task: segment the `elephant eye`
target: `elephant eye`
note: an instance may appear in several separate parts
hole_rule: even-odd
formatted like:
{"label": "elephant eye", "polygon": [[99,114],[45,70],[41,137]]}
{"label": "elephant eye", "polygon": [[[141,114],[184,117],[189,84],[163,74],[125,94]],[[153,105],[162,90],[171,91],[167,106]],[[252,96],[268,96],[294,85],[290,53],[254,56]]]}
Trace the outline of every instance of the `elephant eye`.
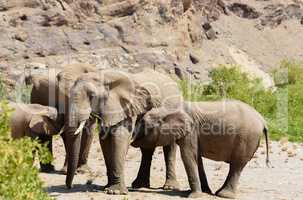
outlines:
{"label": "elephant eye", "polygon": [[88,94],[89,99],[92,100],[95,96],[96,98],[96,93],[92,91],[89,91]]}

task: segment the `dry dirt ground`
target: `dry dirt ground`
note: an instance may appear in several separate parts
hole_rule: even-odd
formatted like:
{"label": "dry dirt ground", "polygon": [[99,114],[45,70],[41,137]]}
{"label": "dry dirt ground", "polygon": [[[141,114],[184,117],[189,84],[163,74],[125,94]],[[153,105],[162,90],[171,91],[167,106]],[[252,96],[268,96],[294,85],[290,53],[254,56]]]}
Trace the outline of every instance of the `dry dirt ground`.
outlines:
{"label": "dry dirt ground", "polygon": [[[265,144],[261,145],[256,154],[254,159],[250,161],[247,167],[245,168],[240,181],[239,193],[237,199],[246,200],[303,200],[303,144],[294,144],[283,140],[279,142],[271,142],[270,159],[274,168],[267,168],[265,164]],[[164,184],[165,170],[162,148],[158,148],[154,156],[151,173],[151,189],[130,190],[128,196],[112,196],[104,194],[102,187],[107,183],[106,170],[101,150],[96,136],[90,155],[89,164],[92,170],[92,174],[76,175],[74,179],[74,188],[70,190],[65,189],[65,176],[58,174],[49,174],[41,173],[41,177],[45,184],[46,189],[52,197],[62,200],[91,200],[95,199],[114,200],[133,199],[131,200],[178,199],[185,199],[188,188],[188,184],[186,174],[178,151],[177,168],[177,175],[181,186],[182,192],[163,191],[160,187]],[[213,191],[219,188],[227,175],[228,165],[220,162],[214,162],[206,159],[206,171],[211,187]],[[131,147],[127,156],[126,169],[126,185],[130,186],[137,173],[140,162],[140,150]],[[61,138],[57,138],[54,143],[55,155],[55,163],[56,169],[60,169],[63,165],[64,153],[64,148]],[[208,200],[221,199],[217,197],[205,194],[201,199]],[[88,179],[94,179],[91,185],[86,184]]]}

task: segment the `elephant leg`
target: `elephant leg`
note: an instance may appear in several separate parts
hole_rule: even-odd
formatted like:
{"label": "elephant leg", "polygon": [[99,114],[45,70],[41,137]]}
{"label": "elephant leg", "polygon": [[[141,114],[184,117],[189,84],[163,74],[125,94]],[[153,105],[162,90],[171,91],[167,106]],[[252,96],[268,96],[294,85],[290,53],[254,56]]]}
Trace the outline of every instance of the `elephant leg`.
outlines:
{"label": "elephant leg", "polygon": [[183,160],[184,165],[188,178],[189,183],[191,190],[191,194],[188,196],[191,198],[198,198],[202,197],[201,185],[200,182],[199,177],[197,153],[193,147],[189,144],[190,145],[185,145],[180,147],[182,162]]}
{"label": "elephant leg", "polygon": [[[208,182],[204,167],[203,163],[202,156],[198,156],[198,164],[199,176],[201,184],[201,188],[203,192],[210,194],[212,194],[212,192],[208,184]],[[199,155],[201,155],[200,153]]]}
{"label": "elephant leg", "polygon": [[141,162],[138,174],[136,179],[133,181],[132,186],[134,188],[140,188],[144,187],[149,188],[150,186],[150,171],[152,159],[153,154],[155,150],[155,148],[147,149],[143,148],[139,148],[141,149],[142,159],[141,157]]}
{"label": "elephant leg", "polygon": [[100,136],[99,139],[99,140],[102,150],[104,159],[107,171],[108,182],[106,186],[103,188],[107,188],[109,187],[113,184],[112,180],[112,176],[111,157],[111,139],[109,135],[107,138],[103,139],[102,140]]}
{"label": "elephant leg", "polygon": [[81,139],[81,135],[82,133],[77,134],[79,135],[74,135],[75,130],[74,129],[70,129],[65,132],[65,140],[67,149],[67,158],[68,162],[67,164],[67,168],[66,185],[68,189],[72,188],[72,183],[77,167],[79,159],[80,147]]}
{"label": "elephant leg", "polygon": [[110,155],[111,159],[112,181],[112,185],[104,190],[108,194],[114,194],[123,195],[128,193],[128,191],[125,185],[124,176],[124,167],[126,156],[128,149],[131,137],[131,134],[128,128],[120,124],[113,128],[112,127],[110,141],[111,139],[111,150]]}
{"label": "elephant leg", "polygon": [[89,172],[90,170],[87,164],[89,153],[93,140],[94,133],[93,132],[95,126],[93,125],[95,124],[89,124],[87,128],[86,126],[83,130],[82,136],[81,139],[80,152],[79,159],[78,168],[77,172],[82,173]]}
{"label": "elephant leg", "polygon": [[228,175],[223,185],[216,193],[216,195],[220,197],[234,199],[236,196],[237,187],[241,173],[243,169],[246,164],[246,162],[244,163],[240,163],[236,162],[238,163],[231,163]]}
{"label": "elephant leg", "polygon": [[166,146],[163,147],[165,163],[166,165],[166,181],[163,187],[164,190],[179,190],[179,184],[177,180],[175,171],[176,155],[176,150],[177,146],[174,142],[174,144]]}
{"label": "elephant leg", "polygon": [[[46,135],[39,135],[39,142],[42,144],[47,144],[47,147],[49,151],[51,154],[51,156],[53,156],[52,145],[52,136]],[[44,163],[40,162],[40,168],[41,172],[50,173],[50,172],[54,172],[55,170],[54,164],[53,166],[50,161],[50,163]]]}

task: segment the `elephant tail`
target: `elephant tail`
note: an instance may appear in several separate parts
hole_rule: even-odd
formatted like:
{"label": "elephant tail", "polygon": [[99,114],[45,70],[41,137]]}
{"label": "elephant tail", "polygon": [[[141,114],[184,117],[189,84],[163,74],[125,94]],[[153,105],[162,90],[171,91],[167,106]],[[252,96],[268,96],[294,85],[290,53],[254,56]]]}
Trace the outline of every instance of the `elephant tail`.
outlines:
{"label": "elephant tail", "polygon": [[269,159],[269,143],[268,130],[267,126],[264,126],[263,132],[265,137],[266,147],[266,163],[267,167],[271,168],[272,167],[271,163]]}

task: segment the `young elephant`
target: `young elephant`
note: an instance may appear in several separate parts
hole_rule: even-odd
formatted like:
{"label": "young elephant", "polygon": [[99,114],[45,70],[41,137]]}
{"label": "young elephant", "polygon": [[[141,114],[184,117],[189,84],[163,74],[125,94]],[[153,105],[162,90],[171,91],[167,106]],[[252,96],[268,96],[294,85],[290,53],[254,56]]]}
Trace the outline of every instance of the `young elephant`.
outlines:
{"label": "young elephant", "polygon": [[200,197],[201,191],[211,193],[204,170],[201,156],[217,161],[223,161],[229,163],[230,167],[228,175],[222,187],[216,193],[217,196],[228,198],[235,198],[240,175],[247,162],[251,160],[259,145],[262,134],[265,134],[267,153],[266,163],[269,164],[268,151],[268,137],[266,123],[262,116],[254,109],[248,105],[239,101],[231,100],[223,100],[225,101],[207,102],[197,102],[195,103],[185,102],[183,110],[175,111],[169,111],[163,108],[156,108],[151,110],[144,116],[145,136],[137,142],[142,144],[147,143],[159,146],[167,145],[169,143],[176,142],[180,147],[182,159],[187,173],[191,191],[190,197]]}
{"label": "young elephant", "polygon": [[[10,118],[10,122],[11,132],[12,138],[18,139],[27,136],[33,138],[37,138],[37,136],[42,144],[49,141],[49,137],[59,132],[57,128],[55,123],[57,116],[57,112],[55,108],[49,107],[44,106],[36,104],[25,104],[9,102],[9,107],[13,109],[13,112]],[[41,171],[46,172],[54,171],[54,166],[50,164],[44,164],[40,163]],[[48,147],[51,153],[52,148],[52,144],[48,143]]]}

